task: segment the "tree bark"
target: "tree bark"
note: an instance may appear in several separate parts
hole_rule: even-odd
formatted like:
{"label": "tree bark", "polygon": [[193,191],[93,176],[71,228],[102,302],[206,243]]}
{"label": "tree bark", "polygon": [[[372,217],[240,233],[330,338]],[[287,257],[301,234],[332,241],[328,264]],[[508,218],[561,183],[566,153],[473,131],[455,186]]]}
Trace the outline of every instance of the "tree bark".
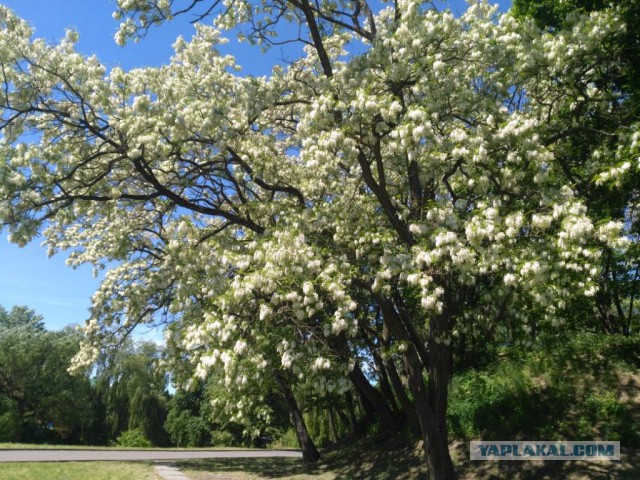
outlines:
{"label": "tree bark", "polygon": [[372,405],[379,420],[382,429],[388,432],[394,432],[398,430],[397,425],[391,410],[382,394],[370,384],[358,366],[356,366],[350,374],[350,378],[356,387],[366,400]]}
{"label": "tree bark", "polygon": [[[342,409],[338,408],[337,407],[336,412],[339,418],[342,423],[349,431],[349,433],[354,433],[356,429],[356,428],[350,420],[347,415]],[[347,396],[350,396],[350,393],[347,393]]]}
{"label": "tree bark", "polygon": [[433,440],[430,444],[430,450],[427,454],[429,467],[435,479],[442,480],[457,479],[449,453],[448,442],[448,433],[446,416],[448,405],[448,387],[452,371],[452,349],[447,325],[449,321],[445,314],[438,316],[432,320],[429,342],[429,362],[430,360],[428,391],[429,408],[428,413],[430,417],[428,429]]}
{"label": "tree bark", "polygon": [[[405,353],[406,366],[409,374],[409,386],[413,395],[420,427],[422,434],[423,446],[431,480],[456,480],[457,478],[449,452],[446,422],[446,411],[435,410],[436,404],[431,400],[422,375],[422,366],[414,347],[409,347]],[[439,367],[434,364],[431,369]],[[438,384],[441,389],[442,384]]]}
{"label": "tree bark", "polygon": [[420,427],[418,418],[414,404],[408,396],[402,383],[402,381],[393,363],[389,361],[386,364],[389,378],[401,406],[406,423],[410,431],[414,434],[418,436],[420,435]]}
{"label": "tree bark", "polygon": [[[408,343],[404,356],[408,379],[409,389],[412,394],[430,476],[434,480],[453,480],[457,478],[449,452],[446,419],[448,384],[452,368],[452,352],[449,341],[450,319],[451,312],[445,308],[443,313],[432,318],[430,323],[428,344],[426,350],[416,331],[408,332],[406,323],[400,318],[400,314],[388,300],[378,297],[383,315],[383,319],[391,334]],[[429,377],[429,388],[425,384],[423,372],[426,367]]]}
{"label": "tree bark", "polygon": [[[349,375],[354,385],[363,398],[373,407],[378,418],[379,418],[382,429],[388,432],[394,432],[398,430],[398,426],[391,409],[388,404],[384,396],[374,387],[370,383],[358,365],[356,364]],[[349,348],[346,339],[342,334],[332,339],[331,343],[335,351],[343,358],[349,358]]]}
{"label": "tree bark", "polygon": [[365,327],[361,326],[361,333],[365,341],[368,346],[375,364],[381,390],[389,405],[392,412],[398,412],[399,409],[395,399],[394,392],[391,386],[385,362],[380,355],[373,340],[369,336]]}
{"label": "tree bark", "polygon": [[338,435],[335,418],[335,415],[332,407],[330,406],[328,409],[329,419],[330,433],[331,431],[332,440],[333,444],[338,442]]}
{"label": "tree bark", "polygon": [[361,431],[360,430],[358,419],[356,414],[352,395],[348,392],[346,396],[346,403],[350,421],[352,428],[353,433]]}
{"label": "tree bark", "polygon": [[320,457],[320,456],[308,432],[302,413],[299,408],[298,404],[288,383],[280,373],[276,373],[275,379],[280,390],[284,397],[289,409],[290,415],[302,453],[304,461],[308,463],[315,463]]}
{"label": "tree bark", "polygon": [[377,352],[372,352],[372,354],[378,375],[381,390],[384,396],[387,400],[390,408],[393,412],[397,412],[399,410],[390,381],[385,363]]}
{"label": "tree bark", "polygon": [[[401,378],[392,359],[388,359],[384,363],[387,371],[387,375],[400,404],[406,423],[413,434],[420,437],[420,427],[418,417],[416,411],[415,406],[407,394]],[[383,316],[383,329],[382,340],[386,348],[390,346],[391,331],[390,333],[388,322],[384,321],[384,314]]]}

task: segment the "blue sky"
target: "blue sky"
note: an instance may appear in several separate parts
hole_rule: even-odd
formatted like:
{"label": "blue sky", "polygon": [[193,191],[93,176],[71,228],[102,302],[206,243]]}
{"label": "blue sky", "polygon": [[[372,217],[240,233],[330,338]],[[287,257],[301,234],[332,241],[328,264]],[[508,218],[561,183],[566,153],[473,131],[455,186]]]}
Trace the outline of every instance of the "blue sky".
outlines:
{"label": "blue sky", "polygon": [[[36,30],[35,36],[54,42],[63,37],[66,28],[73,28],[81,34],[78,49],[85,54],[95,54],[108,67],[120,66],[126,70],[137,67],[160,65],[167,62],[172,53],[171,46],[178,35],[191,36],[193,29],[186,17],[180,17],[170,24],[151,30],[146,38],[139,43],[132,43],[123,48],[117,46],[112,39],[118,23],[110,17],[115,8],[115,0],[0,0],[1,4],[6,5],[31,24]],[[47,259],[46,250],[40,246],[40,239],[21,249],[7,241],[5,231],[0,238],[0,305],[10,309],[13,305],[26,305],[43,315],[48,329],[58,329],[73,323],[82,323],[88,316],[91,296],[98,286],[100,279],[93,278],[90,266],[73,269],[66,267],[64,252]],[[260,56],[259,51],[230,42],[225,51],[234,54],[245,73],[257,75],[267,74],[270,70],[268,62]],[[455,14],[465,10],[465,3],[460,0],[449,2]],[[508,8],[510,1],[500,1],[502,9]]]}
{"label": "blue sky", "polygon": [[[12,9],[35,28],[35,36],[54,42],[63,37],[66,28],[73,28],[80,33],[79,50],[86,54],[95,54],[109,67],[120,66],[125,69],[143,66],[152,66],[166,63],[172,52],[171,46],[176,37],[182,33],[189,37],[194,28],[184,19],[160,29],[153,29],[145,41],[122,48],[114,44],[113,37],[118,25],[110,16],[115,8],[115,0],[7,0],[0,2]],[[26,305],[43,315],[48,329],[58,329],[70,324],[83,322],[87,317],[92,295],[99,285],[99,279],[93,278],[92,268],[88,266],[72,269],[65,265],[65,253],[60,253],[51,258],[47,258],[46,249],[39,246],[42,241],[37,239],[25,248],[20,248],[8,242],[5,231],[0,238],[0,304],[8,309],[15,305]]]}

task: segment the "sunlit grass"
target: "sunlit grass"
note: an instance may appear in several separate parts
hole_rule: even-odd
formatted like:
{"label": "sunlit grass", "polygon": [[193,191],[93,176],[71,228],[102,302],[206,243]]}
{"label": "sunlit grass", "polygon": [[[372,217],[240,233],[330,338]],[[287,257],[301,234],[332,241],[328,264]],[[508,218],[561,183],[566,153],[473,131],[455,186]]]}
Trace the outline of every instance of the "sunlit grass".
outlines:
{"label": "sunlit grass", "polygon": [[155,474],[153,466],[149,463],[128,462],[43,462],[41,463],[8,463],[0,464],[0,479],[5,480],[159,480],[160,477]]}
{"label": "sunlit grass", "polygon": [[87,446],[69,445],[47,444],[37,444],[15,443],[0,443],[0,449],[26,449],[30,450],[47,449],[62,449],[66,450],[71,449],[96,450],[110,450],[112,447],[99,447]]}
{"label": "sunlit grass", "polygon": [[[76,450],[103,450],[107,451],[112,450],[150,451],[159,450],[184,451],[194,450],[203,451],[219,451],[223,450],[240,451],[247,451],[256,450],[261,451],[261,449],[254,449],[239,447],[209,447],[187,448],[158,448],[156,447],[148,448],[110,446],[94,446],[72,445],[48,444],[36,444],[14,443],[4,443],[0,442],[0,449],[38,450],[43,449]],[[1,476],[0,480],[4,480]]]}
{"label": "sunlit grass", "polygon": [[[323,453],[323,457],[317,464],[309,466],[299,459],[286,458],[220,459],[178,460],[170,461],[192,480],[269,480],[277,478],[281,480],[338,480],[357,479],[384,480],[425,480],[427,476],[420,445],[408,439],[376,437],[364,440],[346,441]],[[621,462],[470,462],[468,458],[468,442],[457,442],[453,446],[455,464],[461,480],[477,480],[489,478],[507,478],[511,480],[537,480],[541,478],[565,478],[573,480],[608,480],[615,477],[624,480],[636,480],[640,478],[640,456],[638,452],[624,447]],[[39,463],[14,463],[0,464],[0,480],[161,480],[155,473],[151,462],[45,462]]]}

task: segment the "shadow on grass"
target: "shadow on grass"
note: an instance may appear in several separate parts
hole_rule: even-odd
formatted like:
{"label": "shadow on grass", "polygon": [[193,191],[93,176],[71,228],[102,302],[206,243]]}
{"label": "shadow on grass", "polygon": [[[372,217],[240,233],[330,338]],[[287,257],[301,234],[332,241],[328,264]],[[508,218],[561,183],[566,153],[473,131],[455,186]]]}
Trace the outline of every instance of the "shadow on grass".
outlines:
{"label": "shadow on grass", "polygon": [[[362,440],[326,451],[319,462],[314,466],[305,465],[300,459],[284,458],[231,459],[199,460],[174,462],[183,471],[197,472],[193,480],[282,479],[311,480],[342,480],[355,479],[390,480],[424,480],[428,478],[420,449],[413,446],[403,446],[403,440],[388,440],[379,438],[371,440]],[[460,480],[636,480],[640,479],[640,451],[622,448],[622,458],[620,462],[612,461],[593,462],[579,461],[469,461],[468,442],[459,442],[451,447]]]}
{"label": "shadow on grass", "polygon": [[181,470],[187,470],[206,473],[215,473],[217,478],[224,478],[224,473],[229,473],[242,472],[257,475],[263,478],[279,478],[288,477],[296,475],[316,475],[322,473],[318,468],[305,465],[300,459],[290,458],[231,458],[227,459],[215,459],[174,461],[171,463]]}
{"label": "shadow on grass", "polygon": [[390,439],[381,436],[350,444],[346,444],[326,453],[327,462],[337,474],[336,479],[344,480],[351,479],[394,479],[405,480],[414,479],[418,480],[427,479],[426,468],[421,449],[416,447],[414,443],[409,441],[405,438],[399,437]]}
{"label": "shadow on grass", "polygon": [[636,450],[626,450],[623,445],[621,461],[596,461],[592,462],[582,461],[469,461],[468,444],[458,444],[457,449],[457,457],[468,459],[457,466],[461,480],[553,480],[557,479],[572,480],[640,480],[640,453]]}
{"label": "shadow on grass", "polygon": [[[584,334],[575,338],[559,339],[534,351],[514,350],[495,365],[479,371],[468,371],[454,378],[450,400],[449,425],[451,436],[459,440],[453,451],[457,471],[463,480],[489,479],[528,480],[562,479],[579,480],[640,480],[640,468],[640,338],[604,337]],[[346,441],[324,452],[323,457],[316,465],[308,466],[300,460],[287,458],[210,460],[182,462],[179,468],[198,472],[197,480],[294,478],[299,480],[396,479],[400,480],[427,479],[422,451],[407,439],[376,437],[371,439]],[[560,440],[620,440],[622,447],[622,460],[618,462],[551,461],[469,462],[468,440],[480,438],[486,440]]]}
{"label": "shadow on grass", "polygon": [[[345,441],[323,452],[321,460],[313,465],[307,465],[301,459],[285,458],[224,459],[199,460],[175,462],[176,466],[182,470],[189,470],[203,473],[201,479],[239,478],[232,475],[240,472],[264,479],[287,478],[291,477],[330,480],[365,479],[388,480],[426,480],[427,476],[421,455],[413,446],[407,446],[407,442],[402,439],[388,439],[383,436],[354,442]],[[205,474],[211,473],[210,477]]]}

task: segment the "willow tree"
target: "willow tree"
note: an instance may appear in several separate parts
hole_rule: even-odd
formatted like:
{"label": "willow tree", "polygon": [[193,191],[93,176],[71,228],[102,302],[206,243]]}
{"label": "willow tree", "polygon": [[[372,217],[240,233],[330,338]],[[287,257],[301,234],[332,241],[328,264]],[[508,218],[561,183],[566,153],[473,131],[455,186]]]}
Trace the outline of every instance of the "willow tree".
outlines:
{"label": "willow tree", "polygon": [[[295,415],[295,391],[311,377],[320,390],[343,392],[350,382],[369,394],[381,420],[387,417],[377,389],[361,377],[362,350],[355,339],[376,336],[371,344],[390,373],[402,361],[407,382],[394,382],[398,402],[407,416],[417,418],[429,469],[436,480],[456,478],[447,444],[446,410],[453,341],[466,332],[501,335],[514,329],[529,330],[539,323],[561,324],[571,298],[596,294],[599,250],[626,248],[622,224],[591,213],[556,156],[558,142],[573,131],[565,113],[581,106],[615,102],[602,73],[616,67],[614,57],[602,48],[624,25],[613,10],[573,18],[573,27],[557,37],[478,2],[459,18],[420,2],[401,1],[374,13],[365,1],[323,2],[194,2],[181,11],[174,3],[122,0],[115,15],[124,22],[116,38],[122,42],[180,13],[196,13],[198,21],[215,16],[216,27],[197,21],[192,40],[177,39],[173,60],[165,67],[107,72],[97,59],[75,53],[72,31],[58,46],[31,39],[30,27],[2,8],[1,64],[3,68],[0,215],[14,242],[23,244],[42,232],[51,251],[71,249],[70,262],[111,267],[95,297],[84,350],[76,362],[90,363],[109,340],[127,334],[138,324],[170,320],[172,340],[198,364],[197,374],[220,368],[222,383],[241,397],[220,400],[237,421],[246,415],[269,419],[254,386],[276,381]],[[271,43],[281,21],[296,24],[294,39],[306,45],[299,59],[260,78],[240,75],[234,58],[220,54],[221,30],[238,27],[254,42]],[[585,168],[594,177],[614,174],[626,161],[636,170],[637,133],[619,136],[619,148],[589,159]],[[296,423],[307,459],[315,458],[301,422]]]}

